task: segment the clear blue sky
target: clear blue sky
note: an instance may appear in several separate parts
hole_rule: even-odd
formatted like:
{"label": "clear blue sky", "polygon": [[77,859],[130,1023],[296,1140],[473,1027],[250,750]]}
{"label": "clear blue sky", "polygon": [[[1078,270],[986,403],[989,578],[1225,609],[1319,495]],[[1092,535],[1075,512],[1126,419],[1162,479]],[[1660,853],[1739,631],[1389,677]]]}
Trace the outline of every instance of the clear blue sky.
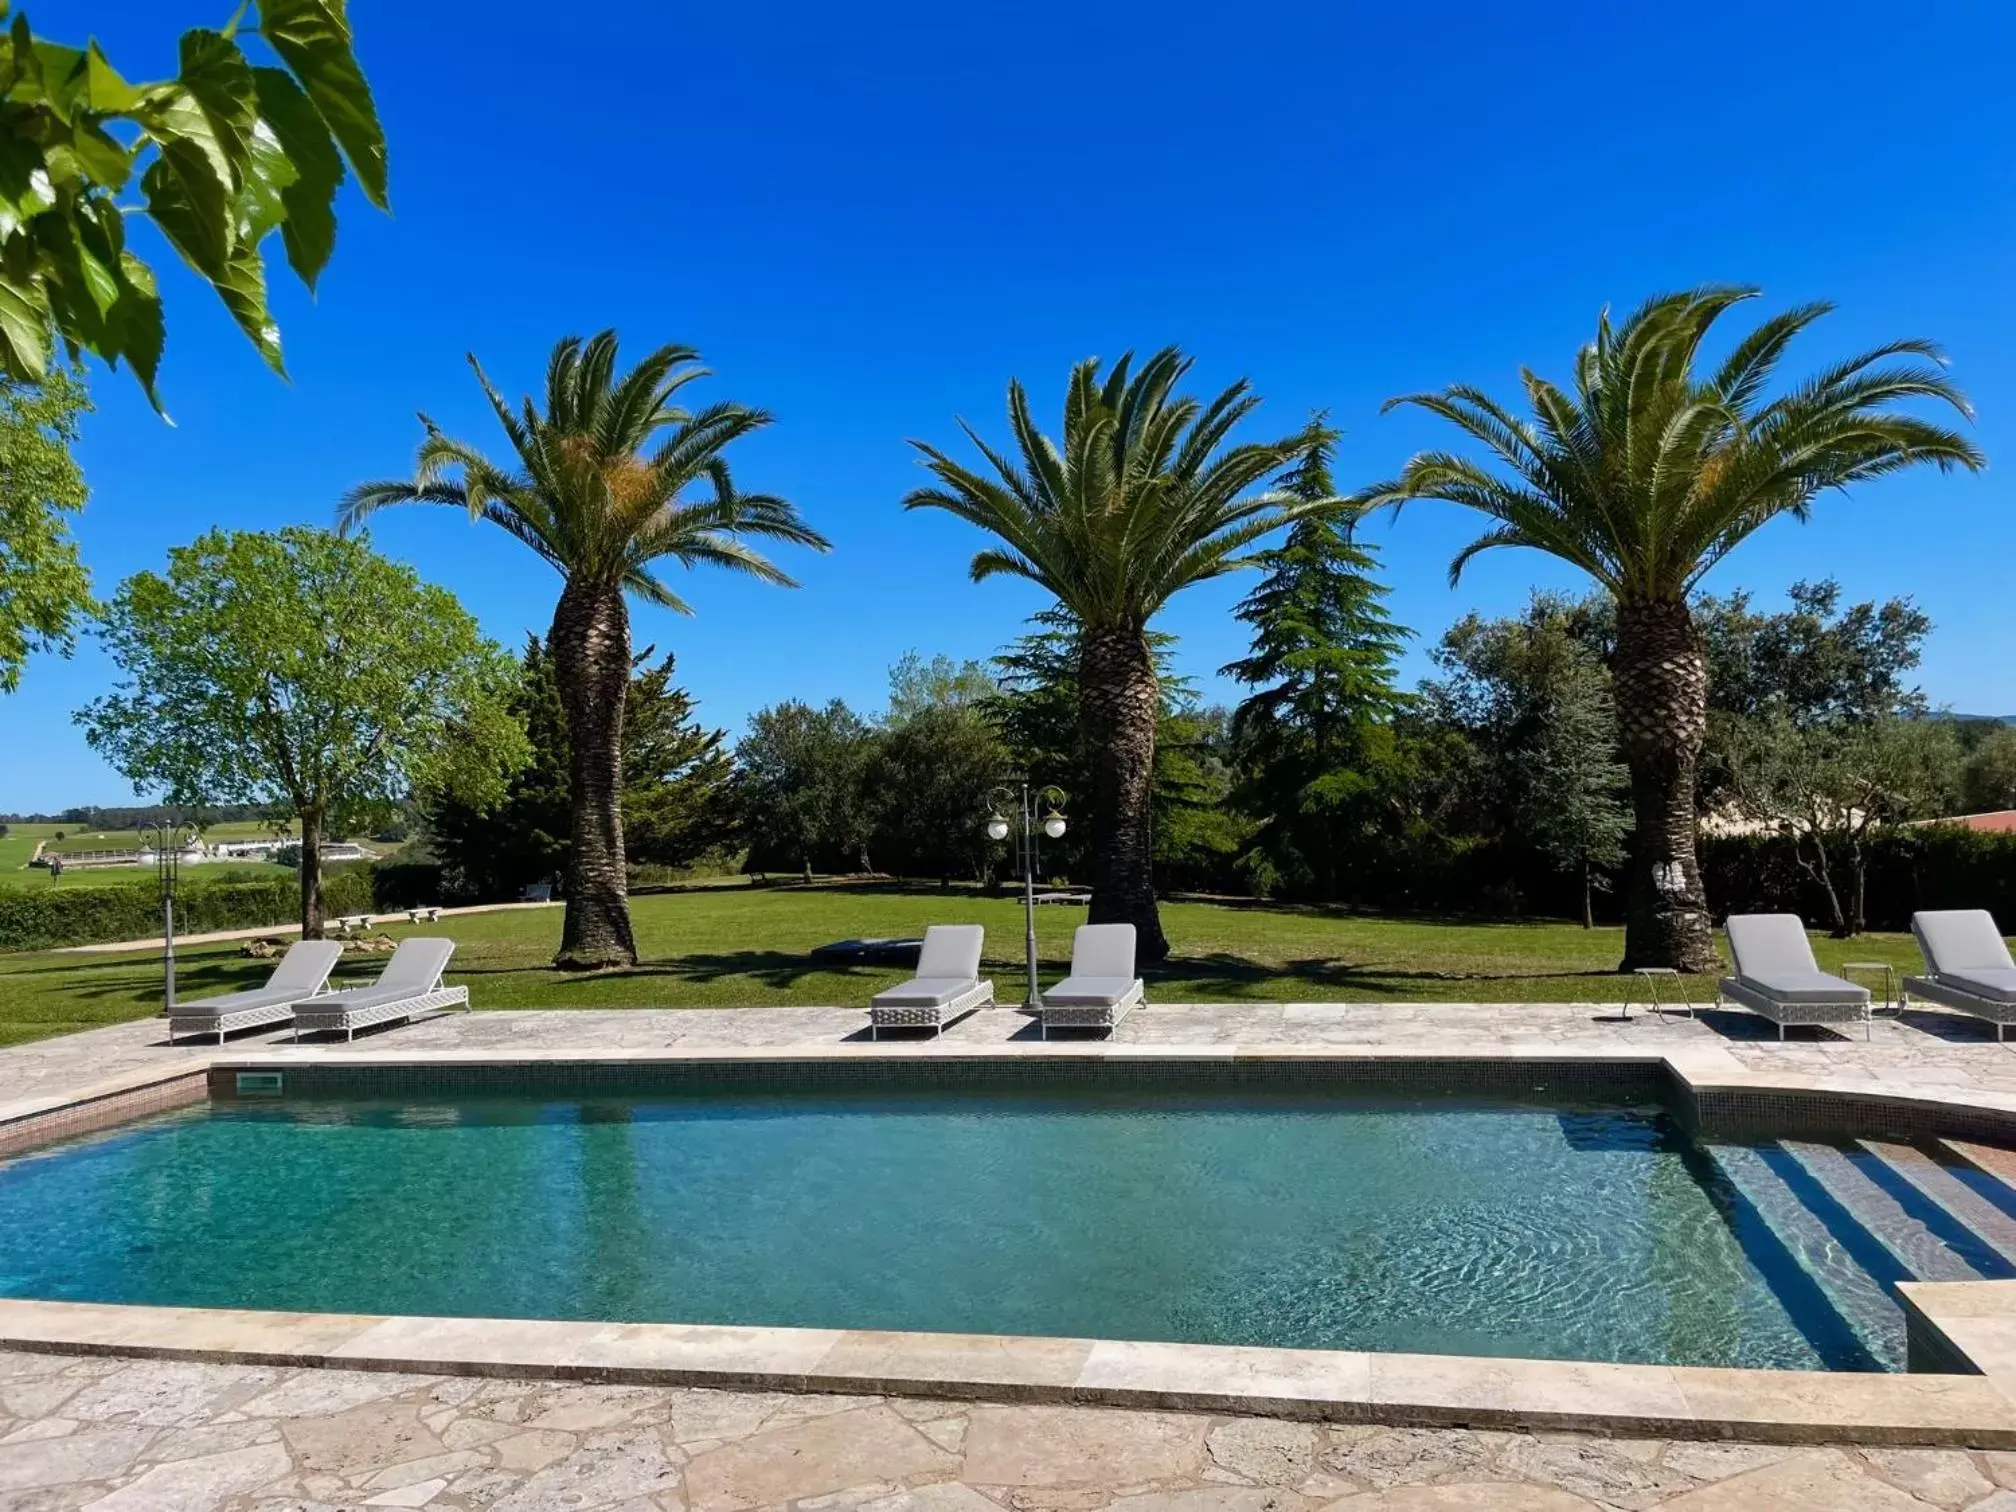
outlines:
{"label": "clear blue sky", "polygon": [[[347,197],[335,259],[313,304],[282,273],[277,303],[294,382],[271,377],[210,296],[160,253],[171,331],[161,384],[177,425],[154,420],[126,378],[101,375],[83,457],[95,494],[79,532],[102,591],[207,528],[325,521],[348,484],[408,468],[422,407],[456,433],[501,448],[462,359],[472,349],[511,393],[535,383],[556,337],[615,325],[635,351],[675,338],[698,346],[719,374],[706,391],[774,409],[779,422],[738,456],[744,484],[788,494],[836,543],[830,557],[790,556],[799,592],[706,575],[684,584],[697,618],[639,612],[637,639],[674,650],[706,718],[737,731],[750,710],[789,696],[881,705],[887,666],[908,649],[985,657],[1040,603],[1023,585],[965,582],[974,535],[955,520],[897,509],[919,474],[905,437],[954,442],[959,414],[999,436],[1004,381],[1019,373],[1053,416],[1072,360],[1176,342],[1197,356],[1200,387],[1251,376],[1280,429],[1323,406],[1344,429],[1342,481],[1383,477],[1438,432],[1425,417],[1377,414],[1388,395],[1463,380],[1508,392],[1522,362],[1561,377],[1601,306],[1713,280],[1761,284],[1769,307],[1822,297],[1841,305],[1794,359],[1807,366],[1892,336],[1928,335],[1947,344],[1995,469],[1979,478],[1912,476],[1822,502],[1813,525],[1774,524],[1710,579],[1775,603],[1795,577],[1837,574],[1852,596],[1913,594],[1937,622],[1921,678],[1933,700],[1970,711],[2016,712],[2007,618],[2016,530],[2005,481],[2016,454],[2016,347],[2012,342],[2015,9],[1997,0],[1944,3],[1275,5],[881,3],[864,5],[352,0],[354,26],[391,138],[393,217]],[[7,732],[0,812],[128,798],[69,723],[112,673],[88,647],[67,663],[41,658],[0,711]],[[1445,565],[1476,522],[1439,505],[1375,524],[1399,617],[1429,642],[1464,610],[1506,611],[1567,572],[1529,553],[1485,557],[1452,592]],[[507,643],[547,624],[558,581],[505,536],[434,509],[384,516],[375,542],[450,587]],[[56,36],[93,28],[129,77],[167,73],[180,27],[221,21],[229,3],[43,0],[31,13]],[[1241,652],[1237,579],[1190,591],[1163,618],[1207,694],[1232,696],[1213,671]]]}

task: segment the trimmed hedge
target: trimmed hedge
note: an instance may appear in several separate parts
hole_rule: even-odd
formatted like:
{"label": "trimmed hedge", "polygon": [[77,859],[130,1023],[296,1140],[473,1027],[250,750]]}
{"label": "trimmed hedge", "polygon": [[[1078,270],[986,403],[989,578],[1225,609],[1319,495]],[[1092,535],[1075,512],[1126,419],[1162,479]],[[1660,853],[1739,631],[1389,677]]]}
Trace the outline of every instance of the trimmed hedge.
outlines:
{"label": "trimmed hedge", "polygon": [[[1868,929],[1906,931],[1913,913],[1920,910],[1978,908],[1990,910],[2004,929],[2016,929],[2016,832],[1985,832],[1944,824],[1888,829],[1873,833],[1869,840],[1865,911]],[[1789,840],[1774,836],[1704,838],[1700,851],[1710,908],[1718,918],[1731,913],[1787,911],[1801,914],[1813,928],[1827,928],[1829,915],[1824,892],[1798,868]],[[1846,898],[1850,883],[1845,857],[1836,869],[1835,883]]]}
{"label": "trimmed hedge", "polygon": [[[47,949],[158,936],[162,922],[157,886],[152,879],[88,887],[17,888],[0,890],[0,952]],[[299,883],[291,876],[262,881],[206,882],[185,880],[177,889],[176,916],[177,935],[288,924],[299,918]],[[361,913],[374,907],[374,869],[367,865],[330,870],[324,881],[325,910],[330,914]]]}

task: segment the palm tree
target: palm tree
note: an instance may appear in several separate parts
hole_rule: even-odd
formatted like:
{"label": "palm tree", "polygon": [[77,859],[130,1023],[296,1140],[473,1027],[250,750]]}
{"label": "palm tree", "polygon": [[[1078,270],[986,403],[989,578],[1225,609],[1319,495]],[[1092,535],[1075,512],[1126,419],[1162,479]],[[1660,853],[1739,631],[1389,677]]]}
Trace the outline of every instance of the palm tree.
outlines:
{"label": "palm tree", "polygon": [[1695,783],[1706,722],[1708,671],[1688,600],[1703,575],[1758,528],[1782,514],[1804,521],[1817,494],[1920,464],[1978,469],[1984,459],[1965,436],[1895,408],[1925,398],[1971,415],[1936,346],[1919,340],[1892,341],[1765,396],[1787,344],[1832,307],[1810,303],[1763,321],[1712,370],[1696,371],[1701,345],[1717,318],[1756,290],[1714,287],[1653,298],[1614,329],[1606,313],[1578,358],[1573,395],[1523,370],[1527,419],[1467,386],[1389,401],[1421,407],[1458,425],[1492,454],[1489,467],[1442,451],[1417,454],[1397,479],[1364,491],[1365,506],[1431,497],[1467,506],[1498,522],[1451,563],[1452,585],[1471,558],[1494,546],[1534,547],[1583,569],[1616,600],[1614,695],[1622,751],[1630,773],[1635,821],[1624,969],[1647,965],[1711,971],[1716,960],[1696,853]]}
{"label": "palm tree", "polygon": [[340,505],[339,526],[348,530],[387,505],[443,503],[500,526],[554,567],[565,580],[548,636],[565,710],[570,749],[571,877],[557,966],[584,969],[634,964],[621,811],[623,712],[632,659],[626,592],[651,605],[691,613],[655,570],[658,563],[722,567],[790,587],[793,581],[743,539],[754,536],[825,549],[827,544],[783,498],[737,491],[722,454],[732,442],[769,424],[767,413],[725,401],[691,412],[671,402],[681,388],[705,374],[691,348],[667,344],[618,378],[616,335],[608,330],[585,342],[571,336],[556,344],[549,362],[543,415],[529,396],[514,413],[471,354],[469,361],[516,455],[515,465],[499,465],[427,420],[412,480],[368,483],[351,490]]}
{"label": "palm tree", "polygon": [[1037,429],[1020,381],[1010,381],[1006,403],[1019,460],[992,449],[962,420],[961,427],[985,460],[985,472],[967,468],[929,444],[913,441],[938,482],[908,494],[904,507],[944,509],[999,538],[1001,544],[973,557],[972,579],[1019,575],[1048,589],[1077,626],[1080,727],[1093,770],[1091,922],[1132,922],[1142,959],[1160,962],[1168,953],[1152,886],[1151,804],[1159,693],[1147,624],[1177,591],[1251,563],[1246,547],[1293,518],[1341,503],[1264,487],[1311,445],[1313,430],[1282,442],[1225,444],[1229,433],[1259,402],[1242,380],[1206,404],[1174,392],[1192,364],[1173,347],[1157,352],[1135,373],[1129,353],[1102,379],[1096,357],[1077,364],[1068,381],[1061,446]]}

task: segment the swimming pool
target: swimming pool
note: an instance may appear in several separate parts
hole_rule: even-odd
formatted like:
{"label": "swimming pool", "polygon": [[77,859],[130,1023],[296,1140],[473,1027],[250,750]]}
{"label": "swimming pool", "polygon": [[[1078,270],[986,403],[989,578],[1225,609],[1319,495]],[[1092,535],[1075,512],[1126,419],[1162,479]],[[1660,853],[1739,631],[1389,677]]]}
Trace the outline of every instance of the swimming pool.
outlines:
{"label": "swimming pool", "polygon": [[[1047,1088],[804,1089],[305,1097],[206,1103],[0,1164],[0,1296],[176,1305],[1002,1333],[1781,1368],[1899,1369],[1905,1352],[1896,1278],[2016,1275],[2016,1265],[1894,1172],[1899,1157],[1860,1143],[1696,1142],[1658,1102],[1333,1089],[1127,1090],[1085,1085]],[[1921,1149],[1911,1153],[1986,1205],[2009,1200],[1980,1174]]]}

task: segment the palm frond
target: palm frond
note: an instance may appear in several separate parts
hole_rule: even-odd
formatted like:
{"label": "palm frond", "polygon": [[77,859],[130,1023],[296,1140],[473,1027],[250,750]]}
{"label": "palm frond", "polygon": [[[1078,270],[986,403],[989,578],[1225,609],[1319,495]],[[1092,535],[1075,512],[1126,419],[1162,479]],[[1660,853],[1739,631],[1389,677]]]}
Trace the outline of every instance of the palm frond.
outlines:
{"label": "palm frond", "polygon": [[[970,467],[928,443],[912,442],[934,481],[905,495],[904,507],[942,509],[996,538],[1002,545],[982,550],[971,563],[975,579],[1011,574],[1040,583],[1080,624],[1142,627],[1174,594],[1192,582],[1244,565],[1244,548],[1307,511],[1347,508],[1329,481],[1329,449],[1336,436],[1318,421],[1279,442],[1234,444],[1230,436],[1259,402],[1242,379],[1203,404],[1178,391],[1191,359],[1167,346],[1136,366],[1130,353],[1104,372],[1097,358],[1075,364],[1066,380],[1062,430],[1053,438],[1038,425],[1021,382],[1009,382],[1006,407],[1013,450],[994,447],[961,422],[983,463]],[[1298,479],[1296,493],[1278,486],[1288,475]]]}
{"label": "palm frond", "polygon": [[517,467],[504,468],[426,419],[411,482],[366,484],[350,491],[338,505],[339,526],[351,529],[378,509],[406,503],[452,503],[512,534],[573,582],[621,585],[651,603],[691,612],[649,569],[651,562],[670,559],[687,566],[715,566],[784,585],[792,579],[743,540],[756,537],[824,551],[828,544],[787,501],[775,495],[738,493],[724,454],[733,443],[769,423],[766,412],[724,401],[690,412],[673,401],[680,389],[707,374],[692,347],[663,345],[619,375],[617,334],[607,329],[585,340],[570,335],[555,344],[546,367],[543,408],[528,395],[515,410],[471,355],[476,380],[517,457]]}
{"label": "palm frond", "polygon": [[1595,339],[1578,353],[1572,395],[1529,372],[1522,374],[1530,422],[1469,386],[1391,400],[1435,413],[1481,444],[1486,461],[1472,462],[1444,452],[1422,452],[1395,479],[1360,491],[1356,502],[1367,508],[1432,497],[1473,509],[1498,523],[1451,564],[1452,580],[1478,552],[1508,545],[1542,550],[1582,568],[1620,597],[1668,599],[1684,596],[1705,572],[1763,523],[1784,513],[1804,519],[1816,494],[1919,464],[1975,469],[1981,454],[1963,435],[1907,414],[1898,407],[1927,401],[1972,414],[1934,346],[1920,340],[1893,341],[1839,362],[1767,399],[1788,345],[1829,311],[1825,304],[1807,304],[1768,318],[1743,336],[1706,378],[1699,375],[1702,350],[1718,320],[1757,291],[1736,286],[1716,286],[1650,298],[1617,325],[1601,313]]}

